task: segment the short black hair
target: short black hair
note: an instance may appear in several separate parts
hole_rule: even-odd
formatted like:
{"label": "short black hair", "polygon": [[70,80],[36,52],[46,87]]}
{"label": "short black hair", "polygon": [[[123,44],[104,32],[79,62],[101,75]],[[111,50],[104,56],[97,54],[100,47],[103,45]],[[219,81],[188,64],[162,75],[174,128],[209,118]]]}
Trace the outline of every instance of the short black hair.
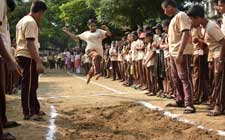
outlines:
{"label": "short black hair", "polygon": [[163,21],[162,22],[162,26],[167,26],[168,27],[170,23],[170,21],[171,20],[167,19]]}
{"label": "short black hair", "polygon": [[97,24],[97,23],[96,19],[89,19],[87,23],[88,25],[93,24],[91,23]]}
{"label": "short black hair", "polygon": [[148,25],[144,25],[144,27],[143,25],[144,31],[150,31],[151,29],[152,28]]}
{"label": "short black hair", "polygon": [[177,8],[177,4],[176,1],[172,0],[164,0],[161,5],[162,8],[164,8],[168,6],[173,6],[171,7]]}
{"label": "short black hair", "polygon": [[196,18],[197,17],[204,18],[205,16],[204,8],[202,6],[198,5],[195,5],[193,6],[188,10],[187,15],[190,17]]}
{"label": "short black hair", "polygon": [[137,36],[138,38],[138,34],[137,31],[133,31],[132,30],[131,35]]}
{"label": "short black hair", "polygon": [[153,37],[155,35],[151,32],[147,32],[146,35],[146,37]]}
{"label": "short black hair", "polygon": [[41,0],[37,0],[33,1],[31,8],[31,12],[34,13],[36,13],[42,11],[46,11],[47,10],[47,6],[45,2]]}

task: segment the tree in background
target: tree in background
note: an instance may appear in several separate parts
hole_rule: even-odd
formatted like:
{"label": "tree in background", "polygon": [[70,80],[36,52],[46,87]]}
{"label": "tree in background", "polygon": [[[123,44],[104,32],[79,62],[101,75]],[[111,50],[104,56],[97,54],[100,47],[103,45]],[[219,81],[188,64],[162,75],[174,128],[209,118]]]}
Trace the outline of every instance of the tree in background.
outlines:
{"label": "tree in background", "polygon": [[[166,18],[161,8],[161,2],[164,0],[45,0],[48,6],[48,10],[44,19],[42,22],[41,32],[41,40],[42,48],[60,49],[61,50],[65,49],[65,48],[77,46],[77,43],[67,37],[62,31],[62,27],[68,26],[70,30],[76,34],[78,34],[86,30],[87,30],[87,23],[88,19],[92,18],[96,18],[100,24],[105,24],[109,25],[114,35],[119,36],[123,34],[128,30],[133,30],[137,29],[138,25],[141,26],[145,24],[149,24],[152,26]],[[9,18],[11,31],[11,35],[15,38],[15,25],[24,15],[28,14],[31,3],[30,0],[26,0],[29,2],[25,2],[22,0],[17,0],[17,7],[15,12],[9,14]],[[176,0],[179,4],[183,6],[189,2],[202,2],[202,0]],[[213,0],[207,0],[204,4],[208,4],[207,2]]]}

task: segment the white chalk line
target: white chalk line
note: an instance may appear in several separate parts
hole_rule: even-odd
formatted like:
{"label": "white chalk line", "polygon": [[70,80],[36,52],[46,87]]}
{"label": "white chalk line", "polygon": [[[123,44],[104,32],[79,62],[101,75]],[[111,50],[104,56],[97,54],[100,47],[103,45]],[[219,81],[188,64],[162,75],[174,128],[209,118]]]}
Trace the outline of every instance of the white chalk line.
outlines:
{"label": "white chalk line", "polygon": [[46,137],[46,140],[55,140],[56,139],[55,135],[56,131],[57,133],[56,128],[57,130],[55,122],[58,115],[57,111],[56,110],[54,105],[51,105],[51,118],[49,122],[50,122],[49,127],[48,126],[49,130],[48,133]]}
{"label": "white chalk line", "polygon": [[134,94],[142,94],[145,92],[122,92],[121,94],[115,93],[107,93],[103,94],[105,93],[101,94],[87,95],[73,96],[41,96],[37,98],[40,100],[52,99],[67,98],[74,98],[72,99],[77,98],[86,98],[100,96],[110,96],[115,95],[119,95],[123,94],[121,95]]}
{"label": "white chalk line", "polygon": [[[136,102],[144,106],[149,109],[163,112],[163,115],[172,119],[176,121],[188,124],[190,124],[197,127],[197,128],[208,131],[212,131],[221,136],[224,136],[225,138],[225,131],[221,130],[217,130],[209,129],[193,121],[191,121],[187,119],[182,118],[178,117],[182,114],[174,114],[168,111],[166,111],[160,107],[152,105],[153,104],[143,101],[140,101]],[[101,84],[100,83],[92,82],[91,83],[93,84],[104,88],[114,92],[117,94],[123,94],[122,92],[117,90]],[[82,78],[73,74],[69,73],[68,74],[81,80],[86,81],[86,79],[84,78]]]}
{"label": "white chalk line", "polygon": [[219,135],[221,136],[225,136],[225,131],[221,130],[217,130],[209,129],[203,126],[198,124],[197,122],[191,121],[190,120],[179,117],[182,114],[172,114],[171,112],[167,111],[166,111],[160,107],[153,105],[150,103],[143,101],[139,101],[136,103],[138,103],[144,106],[149,109],[162,112],[164,116],[165,116],[172,119],[173,120],[184,123],[189,124],[195,126],[200,129],[208,131],[214,132]]}

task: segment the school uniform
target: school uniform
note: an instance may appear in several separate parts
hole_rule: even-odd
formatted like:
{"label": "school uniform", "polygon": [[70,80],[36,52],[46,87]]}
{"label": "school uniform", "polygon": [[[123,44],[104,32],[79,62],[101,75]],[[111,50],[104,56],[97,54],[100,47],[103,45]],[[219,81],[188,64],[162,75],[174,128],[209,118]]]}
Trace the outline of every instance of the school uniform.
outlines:
{"label": "school uniform", "polygon": [[[208,86],[208,64],[207,62],[208,52],[206,48],[202,48],[204,47],[203,44],[198,44],[193,43],[194,48],[193,63],[193,99],[195,103],[200,103],[208,101],[208,95],[209,91]],[[201,32],[201,27],[192,29],[192,38],[196,38],[201,39],[203,38],[203,36]],[[206,45],[205,47],[207,47]]]}
{"label": "school uniform", "polygon": [[157,35],[156,36],[155,34],[154,39],[153,45],[156,46],[157,46],[156,51],[156,63],[157,79],[157,84],[158,82],[157,86],[158,84],[157,89],[159,91],[163,91],[164,87],[163,86],[163,80],[165,76],[165,72],[164,59],[164,53],[162,49],[161,50],[159,46],[162,39],[161,36]]}
{"label": "school uniform", "polygon": [[21,96],[22,102],[23,114],[26,116],[30,116],[39,114],[40,110],[40,105],[38,100],[37,97],[38,79],[39,75],[37,72],[36,67],[36,63],[34,59],[32,57],[28,48],[26,39],[31,38],[35,39],[34,40],[34,44],[37,51],[39,53],[40,44],[39,43],[39,37],[38,39],[39,33],[39,28],[34,18],[29,15],[25,16],[17,23],[16,28],[16,40],[17,46],[16,55],[18,63],[23,70],[22,85]]}
{"label": "school uniform", "polygon": [[187,44],[183,53],[183,57],[184,61],[183,64],[178,64],[176,61],[177,55],[178,57],[179,48],[182,32],[191,29],[191,21],[187,14],[183,12],[179,12],[173,17],[169,26],[168,37],[169,46],[169,50],[171,55],[171,64],[172,76],[173,82],[176,88],[176,102],[184,102],[186,107],[187,106],[191,106],[193,105],[192,98],[192,92],[193,94],[192,87],[191,74],[189,66],[190,66],[192,54],[193,52],[192,47],[190,43]]}
{"label": "school uniform", "polygon": [[[5,98],[6,91],[6,62],[0,55],[0,125],[2,126],[7,122],[6,109],[6,96]],[[6,48],[9,54],[10,54],[10,50],[11,44],[9,28],[8,20],[7,15],[7,7],[6,0],[0,0],[0,24],[0,34],[3,41],[4,45]]]}
{"label": "school uniform", "polygon": [[171,73],[170,56],[169,49],[168,38],[168,34],[166,33],[165,32],[162,38],[162,44],[160,45],[165,45],[163,50],[164,58],[164,68],[165,74],[164,78],[165,78],[167,82],[167,86],[168,88],[166,92],[171,93],[169,94],[173,94],[174,92],[174,86],[172,80]]}
{"label": "school uniform", "polygon": [[149,61],[147,64],[147,71],[146,69],[147,73],[148,87],[149,93],[154,93],[154,95],[157,91],[157,75],[156,62],[157,64],[156,59],[156,50],[157,49],[153,48],[152,43],[148,43],[146,50],[146,54],[144,59],[146,62],[147,57],[148,57],[153,54],[155,54]]}
{"label": "school uniform", "polygon": [[138,66],[137,64],[138,60],[138,53],[137,49],[136,49],[139,44],[139,42],[137,39],[135,42],[134,40],[131,44],[131,53],[132,61],[133,73],[135,74],[133,74],[135,82],[135,83],[138,82],[139,78],[138,76],[138,72],[137,67],[138,69],[137,65]]}
{"label": "school uniform", "polygon": [[[219,106],[222,112],[224,110],[225,106],[225,85],[224,87],[225,81],[225,70],[224,61],[222,64],[220,61],[220,54],[223,46],[219,43],[225,36],[217,24],[210,20],[209,21],[206,26],[202,31],[205,35],[204,39],[206,43],[208,46],[210,54],[213,60],[214,76],[213,80],[214,84],[211,97],[213,104]],[[220,72],[220,68],[222,69]]]}
{"label": "school uniform", "polygon": [[117,75],[118,76],[118,80],[119,78],[120,80],[121,76],[119,72],[118,61],[118,53],[117,48],[112,46],[109,51],[110,55],[111,65],[112,63],[113,76],[113,80],[116,80]]}

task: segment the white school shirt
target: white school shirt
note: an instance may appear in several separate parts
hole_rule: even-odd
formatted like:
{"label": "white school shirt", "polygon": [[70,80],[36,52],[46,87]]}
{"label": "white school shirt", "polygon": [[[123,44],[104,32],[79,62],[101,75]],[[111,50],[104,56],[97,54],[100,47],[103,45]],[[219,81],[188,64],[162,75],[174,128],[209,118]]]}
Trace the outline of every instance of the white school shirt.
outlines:
{"label": "white school shirt", "polygon": [[137,39],[135,42],[134,40],[131,44],[131,53],[132,61],[137,61],[138,59],[138,52],[136,48],[138,46],[139,42]]}
{"label": "white school shirt", "polygon": [[114,47],[111,47],[109,51],[110,56],[110,60],[113,61],[118,61],[118,54],[116,49],[118,48]]}
{"label": "white school shirt", "polygon": [[105,31],[101,29],[97,29],[95,32],[87,31],[83,32],[82,34],[78,35],[79,38],[87,43],[87,46],[85,51],[87,52],[89,50],[96,50],[96,51],[99,55],[103,57],[103,49],[102,40],[106,38],[106,31]]}
{"label": "white school shirt", "polygon": [[[139,50],[137,51],[138,55],[138,60],[143,60],[143,59],[145,55],[145,54],[144,50]],[[144,42],[142,40],[138,39],[137,42],[138,40],[138,47],[144,46]]]}

